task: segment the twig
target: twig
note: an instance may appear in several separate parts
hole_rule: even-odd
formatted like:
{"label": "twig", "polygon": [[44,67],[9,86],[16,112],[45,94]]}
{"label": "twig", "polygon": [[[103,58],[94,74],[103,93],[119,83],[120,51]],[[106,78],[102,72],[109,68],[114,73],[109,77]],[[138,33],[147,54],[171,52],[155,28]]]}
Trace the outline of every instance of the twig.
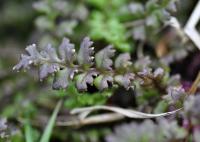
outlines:
{"label": "twig", "polygon": [[137,118],[141,119],[148,118],[153,118],[158,117],[165,116],[176,113],[177,111],[181,110],[181,108],[174,111],[164,113],[154,114],[150,114],[137,111],[130,109],[124,109],[119,107],[107,106],[91,106],[93,107],[88,107],[73,109],[71,112],[71,114],[78,114],[88,111],[92,112],[98,110],[105,110],[115,112],[123,115],[130,118]]}
{"label": "twig", "polygon": [[140,42],[137,49],[137,57],[139,58],[143,58],[144,56],[143,52],[144,46],[144,42],[140,41]]}
{"label": "twig", "polygon": [[79,126],[79,127],[81,126],[94,124],[105,123],[117,121],[125,118],[125,116],[121,114],[115,113],[106,113],[104,114],[96,115],[89,117],[88,117],[84,119],[74,119],[70,121],[63,122],[59,121],[57,122],[57,126]]}
{"label": "twig", "polygon": [[191,95],[195,93],[197,89],[200,82],[200,72],[199,72],[196,78],[188,92],[188,95]]}
{"label": "twig", "polygon": [[[158,117],[165,116],[176,113],[177,111],[181,110],[181,108],[171,112],[162,113],[158,114],[152,114],[144,113],[129,109],[125,109],[117,107],[107,106],[93,106],[91,107],[79,108],[71,110],[71,114],[76,114],[78,115],[78,119],[74,119],[69,121],[63,122],[59,121],[58,123],[57,121],[57,126],[80,126],[94,124],[104,123],[116,121],[123,119],[126,117],[131,118],[141,119],[150,118],[154,118]],[[96,111],[97,110],[105,110],[115,112],[113,113],[107,113],[85,117],[88,115],[94,111]],[[83,115],[84,117],[82,117]]]}

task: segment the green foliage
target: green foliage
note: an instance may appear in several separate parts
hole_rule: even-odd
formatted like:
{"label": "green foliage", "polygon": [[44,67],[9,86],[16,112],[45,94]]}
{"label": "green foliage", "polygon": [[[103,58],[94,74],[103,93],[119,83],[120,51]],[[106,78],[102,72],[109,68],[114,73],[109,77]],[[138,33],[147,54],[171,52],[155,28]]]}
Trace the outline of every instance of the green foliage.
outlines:
{"label": "green foliage", "polygon": [[167,102],[162,100],[161,102],[160,100],[154,110],[155,115],[157,113],[165,112],[169,106],[169,104]]}
{"label": "green foliage", "polygon": [[142,92],[142,94],[138,96],[137,95],[138,104],[144,104],[148,102],[150,102],[148,101],[152,98],[156,99],[155,98],[159,97],[159,94],[157,90],[153,89],[143,89]]}
{"label": "green foliage", "polygon": [[[108,2],[103,0],[104,1],[88,0],[89,5],[99,8],[99,10],[93,10],[90,15],[89,20],[89,27],[90,31],[89,35],[90,35],[92,39],[97,40],[104,40],[108,42],[110,44],[114,45],[115,48],[123,52],[128,52],[133,51],[134,47],[134,46],[131,42],[127,41],[129,40],[127,36],[127,31],[122,22],[120,19],[119,13],[119,9],[126,4],[126,0],[116,1],[118,0],[112,0]],[[112,8],[112,11],[108,10],[108,9]]]}
{"label": "green foliage", "polygon": [[[15,134],[10,137],[9,138],[10,141],[13,142],[24,142],[24,135],[21,133],[23,132],[17,131]],[[3,140],[2,142],[4,142]],[[0,139],[0,141],[1,141],[1,140]]]}
{"label": "green foliage", "polygon": [[57,95],[63,97],[67,97],[64,102],[64,105],[65,107],[70,109],[80,107],[96,105],[101,105],[105,104],[107,100],[112,94],[111,89],[110,91],[106,91],[94,93],[89,93],[85,92],[85,93],[78,92],[78,91],[74,84],[72,84],[74,83],[70,84],[67,90],[60,90],[55,92],[56,94]]}
{"label": "green foliage", "polygon": [[134,49],[132,47],[127,41],[129,41],[128,40],[126,36],[126,30],[123,25],[117,18],[113,17],[114,18],[107,17],[101,13],[96,11],[91,14],[91,18],[89,22],[89,26],[91,27],[90,35],[92,39],[97,40],[105,40],[109,43],[113,44],[118,50],[125,52],[129,52]]}
{"label": "green foliage", "polygon": [[112,7],[114,11],[118,9],[118,8],[122,6],[127,2],[129,1],[127,0],[119,0],[121,1],[115,0],[110,0],[109,2],[105,0],[100,1],[96,0],[87,0],[87,1],[89,4],[102,10],[107,10],[108,13],[108,8],[111,7]]}
{"label": "green foliage", "polygon": [[[120,1],[116,0],[112,0],[108,2],[107,1],[103,1],[99,2],[94,0],[88,0],[89,4],[90,4],[99,8],[100,9],[99,11],[95,10],[92,11],[89,18],[90,35],[92,39],[97,40],[104,40],[113,45],[117,49],[124,52],[129,52],[133,50],[133,46],[135,46],[128,41],[128,40],[126,28],[124,26],[119,17],[119,9],[124,5],[126,1],[124,0]],[[112,8],[112,11],[108,10],[108,9]]]}

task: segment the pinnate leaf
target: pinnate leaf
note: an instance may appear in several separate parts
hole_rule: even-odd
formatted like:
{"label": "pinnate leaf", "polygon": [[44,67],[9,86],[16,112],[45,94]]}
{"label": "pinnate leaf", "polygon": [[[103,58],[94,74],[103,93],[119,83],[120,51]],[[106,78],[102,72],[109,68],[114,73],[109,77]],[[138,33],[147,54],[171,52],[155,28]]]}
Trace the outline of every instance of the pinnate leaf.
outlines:
{"label": "pinnate leaf", "polygon": [[82,42],[80,46],[80,49],[78,53],[77,58],[79,65],[91,65],[92,63],[93,57],[90,55],[92,55],[94,51],[93,52],[93,47],[90,46],[94,43],[90,40],[90,39],[89,37],[85,37]]}
{"label": "pinnate leaf", "polygon": [[46,59],[44,60],[47,60],[51,62],[59,62],[60,60],[58,57],[55,47],[54,49],[51,44],[48,44],[45,48],[45,49],[41,51],[41,55]]}
{"label": "pinnate leaf", "polygon": [[63,40],[60,46],[59,47],[59,51],[60,57],[62,61],[66,61],[68,63],[72,62],[73,60],[74,62],[75,54],[75,49],[74,44],[70,43],[69,39],[65,38],[63,38]]}
{"label": "pinnate leaf", "polygon": [[95,77],[94,84],[100,91],[101,91],[109,87],[108,82],[112,83],[113,81],[113,77],[109,75],[99,75],[96,79]]}
{"label": "pinnate leaf", "polygon": [[24,69],[28,69],[30,65],[34,63],[35,64],[39,63],[39,62],[41,58],[41,56],[36,48],[36,45],[34,44],[27,46],[26,50],[28,53],[28,55],[24,55],[24,54],[21,55],[21,59],[19,63],[12,68],[15,70]]}
{"label": "pinnate leaf", "polygon": [[85,73],[82,73],[76,76],[76,85],[78,90],[87,90],[87,84],[93,85],[92,84],[94,79],[93,76],[97,76],[98,72],[97,72],[93,70],[89,71]]}
{"label": "pinnate leaf", "polygon": [[39,69],[39,76],[40,80],[42,80],[48,76],[48,75],[53,73],[59,70],[60,69],[59,64],[53,63],[55,64],[46,63],[42,65]]}
{"label": "pinnate leaf", "polygon": [[56,76],[54,77],[53,86],[52,85],[53,89],[58,89],[67,88],[71,80],[73,79],[74,75],[74,74],[77,70],[73,68],[66,68],[56,73]]}
{"label": "pinnate leaf", "polygon": [[105,48],[99,51],[95,56],[96,66],[99,68],[101,68],[109,70],[113,69],[111,67],[113,63],[113,61],[109,58],[112,58],[114,55],[115,51],[111,45],[109,46],[108,46]]}
{"label": "pinnate leaf", "polygon": [[116,58],[115,63],[115,68],[125,68],[130,65],[131,65],[130,58],[131,60],[130,54],[126,53],[122,53],[124,54],[121,54]]}
{"label": "pinnate leaf", "polygon": [[115,83],[116,82],[120,85],[127,89],[129,89],[131,86],[131,82],[134,78],[134,74],[132,73],[127,73],[123,75],[116,75],[114,79],[115,79]]}

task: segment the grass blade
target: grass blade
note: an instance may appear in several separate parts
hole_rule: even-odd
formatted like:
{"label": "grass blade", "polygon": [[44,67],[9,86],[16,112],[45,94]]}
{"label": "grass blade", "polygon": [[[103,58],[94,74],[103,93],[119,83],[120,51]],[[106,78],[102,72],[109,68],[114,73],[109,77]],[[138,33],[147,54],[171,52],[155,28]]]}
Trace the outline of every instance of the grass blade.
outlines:
{"label": "grass blade", "polygon": [[33,130],[30,124],[29,120],[27,120],[25,124],[25,136],[26,142],[33,142],[33,138],[32,134],[34,133],[32,133],[33,131]]}
{"label": "grass blade", "polygon": [[55,108],[53,113],[46,127],[40,140],[40,142],[49,142],[49,141],[53,128],[54,127],[58,112],[59,112],[62,102],[63,101],[59,101],[57,105],[56,104],[56,108]]}

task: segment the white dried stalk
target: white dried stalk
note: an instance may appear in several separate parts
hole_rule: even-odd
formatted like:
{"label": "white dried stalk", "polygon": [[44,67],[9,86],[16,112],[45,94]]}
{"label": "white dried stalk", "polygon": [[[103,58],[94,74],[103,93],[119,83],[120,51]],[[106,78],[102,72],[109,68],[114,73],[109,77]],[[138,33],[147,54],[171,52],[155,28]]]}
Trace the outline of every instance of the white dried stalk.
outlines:
{"label": "white dried stalk", "polygon": [[79,114],[87,112],[87,115],[89,115],[88,111],[89,113],[90,111],[90,113],[97,110],[106,110],[121,114],[127,117],[132,118],[144,119],[147,118],[154,118],[158,117],[165,116],[173,114],[182,109],[183,108],[178,109],[174,111],[164,113],[154,114],[143,113],[141,112],[129,109],[125,109],[117,107],[109,106],[91,106],[93,107],[88,107],[73,109],[71,112],[71,114]]}
{"label": "white dried stalk", "polygon": [[[169,115],[173,114],[182,109],[183,108],[178,109],[174,111],[163,113],[156,114],[152,114],[144,113],[129,109],[125,109],[117,107],[107,106],[91,106],[93,107],[88,107],[73,109],[71,112],[71,114],[76,114],[78,115],[78,119],[76,119],[64,122],[57,122],[57,126],[76,126],[80,127],[81,126],[95,124],[111,122],[120,120],[126,118],[124,117],[139,119],[155,118]],[[103,110],[112,111],[111,113],[107,113],[96,115],[94,115],[87,117],[89,114],[97,110]]]}
{"label": "white dried stalk", "polygon": [[196,46],[200,49],[200,35],[196,28],[195,28],[200,18],[200,0],[199,0],[195,8],[186,24],[184,30],[188,37],[193,41]]}
{"label": "white dried stalk", "polygon": [[82,119],[75,119],[67,121],[58,121],[56,125],[59,126],[73,126],[73,127],[75,126],[80,127],[86,125],[96,124],[105,123],[112,122],[124,119],[125,117],[124,115],[116,113],[107,113],[103,114],[95,115]]}

